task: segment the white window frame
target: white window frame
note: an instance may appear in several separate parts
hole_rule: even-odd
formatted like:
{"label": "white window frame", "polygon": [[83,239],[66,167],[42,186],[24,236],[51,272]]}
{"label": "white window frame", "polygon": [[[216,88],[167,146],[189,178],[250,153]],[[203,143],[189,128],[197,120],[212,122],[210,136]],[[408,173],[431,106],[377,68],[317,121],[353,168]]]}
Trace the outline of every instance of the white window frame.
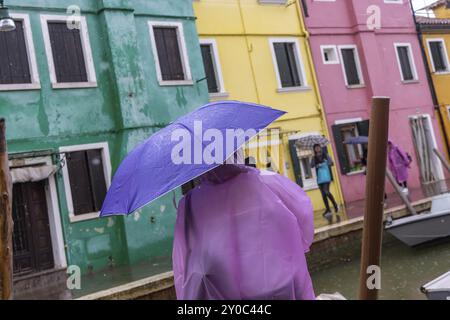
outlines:
{"label": "white window frame", "polygon": [[[419,82],[419,79],[415,63],[415,60],[411,44],[409,43],[394,43],[395,52],[399,69],[400,75],[403,83]],[[413,75],[413,79],[411,80],[405,80],[404,77],[401,66],[398,50],[399,47],[407,47],[408,52],[409,62],[410,63]]]}
{"label": "white window frame", "polygon": [[[446,46],[445,39],[441,38],[430,38],[426,40],[429,56],[431,63],[433,73],[438,74],[446,74],[450,73],[450,65],[449,58]],[[436,71],[431,49],[430,42],[440,42],[442,43],[445,59],[445,61],[447,69],[446,71]]]}
{"label": "white window frame", "polygon": [[[111,183],[111,165],[110,158],[109,147],[107,142],[102,142],[98,143],[86,144],[60,147],[59,151],[64,158],[66,153],[78,151],[83,151],[97,149],[101,149],[102,161],[105,178],[106,186],[108,190]],[[71,223],[95,219],[99,217],[99,212],[95,212],[87,213],[79,215],[75,215],[74,211],[72,193],[70,185],[70,179],[67,164],[62,167],[62,169],[65,193],[69,216],[69,219]]]}
{"label": "white window frame", "polygon": [[[306,191],[317,189],[319,188],[318,184],[317,183],[317,174],[315,168],[311,168],[312,172],[312,178],[308,179],[305,179],[305,172],[303,166],[301,162],[301,158],[299,158],[299,163],[302,177],[303,185],[303,189]],[[318,132],[307,132],[309,133],[305,133],[297,134],[289,136],[289,141],[293,140],[297,140],[304,137],[314,135],[322,135],[322,133]]]}
{"label": "white window frame", "polygon": [[[365,86],[365,83],[362,70],[361,63],[360,59],[357,45],[352,44],[350,45],[339,45],[338,48],[339,58],[342,62],[341,64],[344,78],[345,84],[347,88],[361,88]],[[359,78],[360,78],[360,84],[354,85],[349,85],[345,69],[345,64],[342,55],[342,49],[354,49],[355,51],[355,61]]]}
{"label": "white window frame", "polygon": [[384,0],[384,3],[389,4],[403,4],[403,0]]}
{"label": "white window frame", "polygon": [[[50,175],[47,180],[48,181],[45,187],[45,192],[47,207],[49,221],[49,225],[55,268],[67,268],[67,262],[65,250],[65,246],[60,212],[60,208],[58,198],[58,194],[55,175]],[[15,160],[9,160],[9,166],[12,170],[15,166],[21,167],[44,165],[51,166],[53,163],[51,156],[42,156],[44,157],[39,157],[20,159],[19,163],[15,165]]]}
{"label": "white window frame", "polygon": [[[193,85],[193,83],[190,66],[188,54],[186,47],[183,25],[181,22],[157,21],[148,21],[150,40],[152,46],[152,50],[154,58],[158,81],[160,86],[172,86],[189,85]],[[185,77],[185,79],[180,81],[176,80],[175,81],[171,80],[167,81],[162,79],[162,75],[159,60],[155,38],[154,33],[154,27],[169,27],[176,28],[181,60]]]}
{"label": "white window frame", "polygon": [[26,90],[35,90],[41,88],[39,75],[33,39],[32,31],[29,16],[28,14],[14,13],[10,13],[11,17],[15,20],[22,21],[24,29],[24,34],[26,50],[27,52],[28,64],[30,72],[31,83],[11,84],[0,84],[0,91]]}
{"label": "white window frame", "polygon": [[68,22],[68,16],[58,15],[40,15],[45,48],[52,87],[54,89],[79,88],[88,88],[97,87],[97,80],[89,37],[88,29],[86,19],[83,15],[79,17],[80,35],[83,53],[86,69],[88,81],[86,82],[58,82],[56,75],[54,62],[48,26],[48,22]]}
{"label": "white window frame", "polygon": [[[335,45],[321,45],[320,47],[322,58],[324,64],[340,64],[340,58],[338,52],[337,46]],[[336,59],[335,61],[326,61],[325,58],[324,51],[328,49],[332,49],[335,53]]]}
{"label": "white window frame", "polygon": [[[284,92],[303,91],[312,89],[308,85],[305,72],[305,69],[298,39],[294,37],[283,37],[281,38],[269,38],[270,49],[272,55],[272,59],[276,75],[277,83],[277,92],[281,93]],[[297,67],[299,73],[299,77],[302,85],[294,87],[282,87],[280,73],[279,74],[278,64],[275,52],[274,45],[276,43],[289,43],[294,44],[295,55],[296,59]]]}
{"label": "white window frame", "polygon": [[220,97],[227,97],[228,93],[226,92],[223,78],[222,69],[220,61],[218,48],[217,43],[215,39],[200,39],[200,44],[203,45],[207,45],[211,46],[212,52],[212,57],[215,75],[219,86],[219,92],[215,93],[209,93],[209,94],[211,98]]}

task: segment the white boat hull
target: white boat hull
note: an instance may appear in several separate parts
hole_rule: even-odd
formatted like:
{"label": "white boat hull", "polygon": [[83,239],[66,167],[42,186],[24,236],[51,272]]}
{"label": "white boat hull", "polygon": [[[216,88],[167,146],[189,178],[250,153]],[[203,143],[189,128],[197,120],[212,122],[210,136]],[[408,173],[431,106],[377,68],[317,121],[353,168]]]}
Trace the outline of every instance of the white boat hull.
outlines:
{"label": "white boat hull", "polygon": [[426,294],[427,298],[430,300],[450,300],[450,270],[449,272],[437,278],[422,286],[421,291]]}
{"label": "white boat hull", "polygon": [[427,242],[450,236],[450,210],[448,209],[445,211],[434,213],[424,213],[394,220],[390,225],[386,225],[386,230],[398,239],[409,246],[415,246]]}

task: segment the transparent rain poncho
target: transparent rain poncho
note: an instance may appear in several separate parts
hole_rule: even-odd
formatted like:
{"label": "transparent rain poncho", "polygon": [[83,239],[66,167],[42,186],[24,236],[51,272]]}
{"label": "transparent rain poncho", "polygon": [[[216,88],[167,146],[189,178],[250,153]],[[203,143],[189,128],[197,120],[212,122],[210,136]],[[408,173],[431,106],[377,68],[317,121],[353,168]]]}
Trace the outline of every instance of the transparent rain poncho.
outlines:
{"label": "transparent rain poncho", "polygon": [[314,232],[312,204],[305,192],[297,185],[285,177],[269,172],[264,172],[248,167],[236,165],[223,165],[204,175],[201,184],[187,194],[179,203],[174,239],[173,262],[177,298],[183,300],[202,299],[226,300],[257,299],[265,300],[274,299],[315,299],[314,292],[305,257],[313,240]]}

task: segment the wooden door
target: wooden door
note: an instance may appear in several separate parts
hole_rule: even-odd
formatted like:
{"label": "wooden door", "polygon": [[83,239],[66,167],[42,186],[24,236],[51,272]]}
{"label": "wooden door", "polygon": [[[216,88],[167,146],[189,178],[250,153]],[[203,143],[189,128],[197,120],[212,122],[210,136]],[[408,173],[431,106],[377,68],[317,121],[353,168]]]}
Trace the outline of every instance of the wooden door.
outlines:
{"label": "wooden door", "polygon": [[45,181],[35,182],[14,184],[13,191],[13,208],[14,230],[13,238],[14,252],[14,274],[26,274],[33,273],[53,268],[54,264],[51,237],[45,190]]}

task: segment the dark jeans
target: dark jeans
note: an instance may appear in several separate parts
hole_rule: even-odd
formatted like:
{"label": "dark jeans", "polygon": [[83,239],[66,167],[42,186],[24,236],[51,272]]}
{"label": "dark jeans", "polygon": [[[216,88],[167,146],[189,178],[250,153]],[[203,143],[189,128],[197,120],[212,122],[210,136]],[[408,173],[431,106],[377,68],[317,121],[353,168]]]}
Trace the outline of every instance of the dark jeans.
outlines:
{"label": "dark jeans", "polygon": [[324,184],[319,184],[319,188],[321,192],[324,203],[327,211],[330,211],[329,203],[328,199],[330,199],[336,211],[338,210],[338,206],[333,196],[329,190],[330,184],[331,183],[322,183]]}

